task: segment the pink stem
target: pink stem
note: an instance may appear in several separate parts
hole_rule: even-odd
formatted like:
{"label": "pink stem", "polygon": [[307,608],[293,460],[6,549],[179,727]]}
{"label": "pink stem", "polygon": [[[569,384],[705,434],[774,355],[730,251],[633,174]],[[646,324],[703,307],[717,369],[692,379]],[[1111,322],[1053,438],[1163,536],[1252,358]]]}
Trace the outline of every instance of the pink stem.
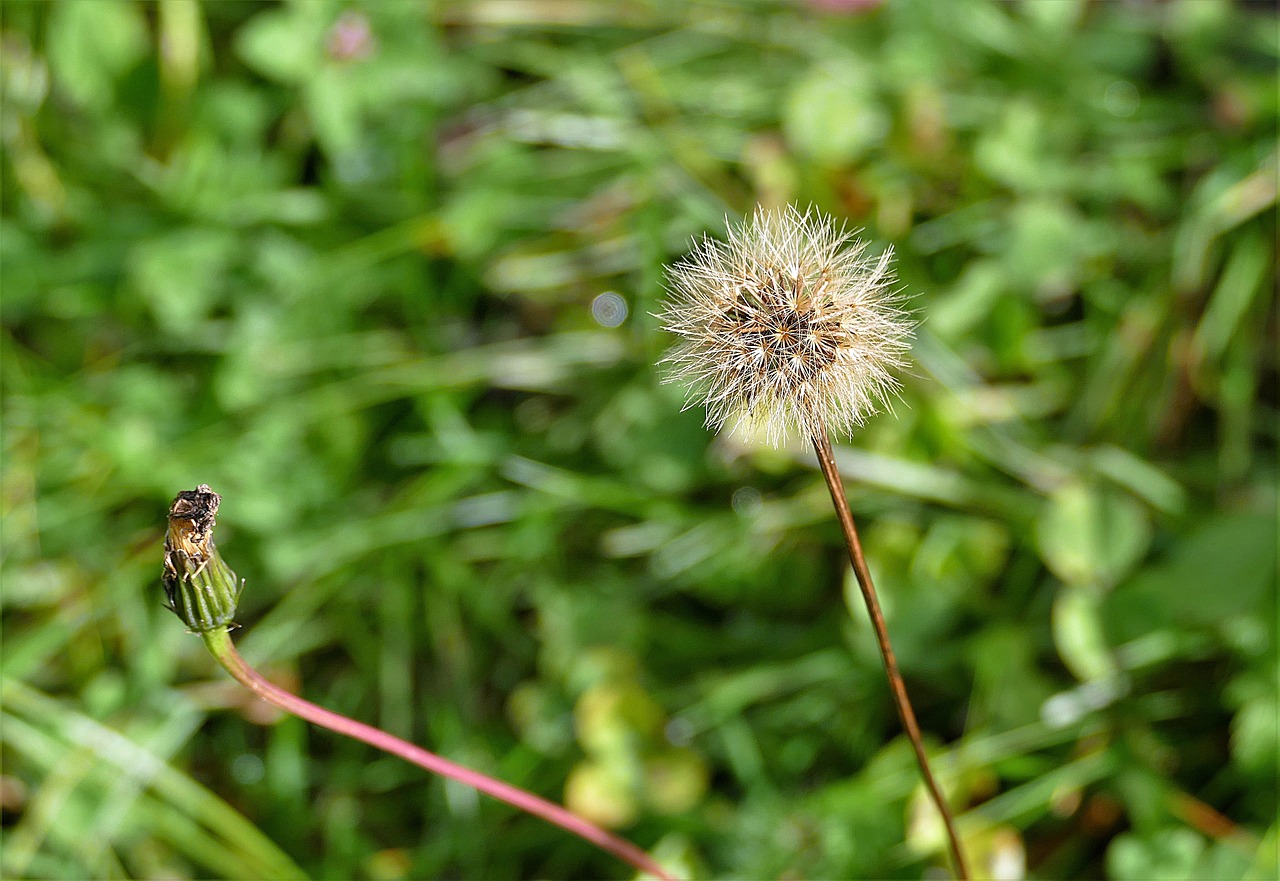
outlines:
{"label": "pink stem", "polygon": [[651,857],[635,845],[603,830],[564,808],[540,797],[450,761],[381,730],[320,707],[270,683],[248,664],[236,650],[226,630],[216,630],[202,634],[208,648],[230,675],[261,698],[311,723],[361,741],[429,771],[454,780],[538,817],[575,835],[662,881],[677,881]]}

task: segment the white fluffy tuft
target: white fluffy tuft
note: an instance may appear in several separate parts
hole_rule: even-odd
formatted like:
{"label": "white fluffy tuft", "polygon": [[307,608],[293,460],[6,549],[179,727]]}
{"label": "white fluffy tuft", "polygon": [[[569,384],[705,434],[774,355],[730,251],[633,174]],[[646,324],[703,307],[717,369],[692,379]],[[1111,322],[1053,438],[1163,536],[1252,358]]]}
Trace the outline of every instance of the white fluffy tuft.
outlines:
{"label": "white fluffy tuft", "polygon": [[891,250],[877,257],[864,256],[867,245],[817,211],[758,211],[741,228],[731,229],[726,242],[704,239],[685,260],[670,270],[670,296],[659,315],[663,328],[681,338],[662,363],[670,368],[665,381],[682,381],[691,388],[687,406],[705,405],[708,428],[758,428],[775,447],[793,428],[809,439],[829,429],[845,436],[888,403],[900,387],[894,374],[905,366],[913,325],[892,288]]}

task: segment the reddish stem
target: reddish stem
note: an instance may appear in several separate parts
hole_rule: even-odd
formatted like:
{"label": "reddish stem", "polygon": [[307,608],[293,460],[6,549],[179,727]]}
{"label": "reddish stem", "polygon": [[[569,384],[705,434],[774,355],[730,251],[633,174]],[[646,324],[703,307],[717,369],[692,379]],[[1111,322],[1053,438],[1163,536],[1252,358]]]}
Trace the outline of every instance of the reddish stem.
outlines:
{"label": "reddish stem", "polygon": [[886,624],[870,572],[865,560],[855,524],[836,465],[830,440],[824,428],[814,434],[812,441],[844,535],[850,558],[873,628],[882,657],[886,674],[901,722],[911,744],[930,797],[940,814],[945,828],[949,848],[958,878],[968,881],[970,875],[951,812],[931,769],[914,712],[890,642]]}
{"label": "reddish stem", "polygon": [[540,818],[593,844],[638,869],[664,881],[676,881],[654,859],[634,844],[615,836],[552,802],[448,760],[381,730],[320,707],[269,682],[248,664],[236,650],[227,631],[220,629],[202,634],[207,647],[228,673],[262,699],[313,724],[361,741],[431,772],[456,781]]}

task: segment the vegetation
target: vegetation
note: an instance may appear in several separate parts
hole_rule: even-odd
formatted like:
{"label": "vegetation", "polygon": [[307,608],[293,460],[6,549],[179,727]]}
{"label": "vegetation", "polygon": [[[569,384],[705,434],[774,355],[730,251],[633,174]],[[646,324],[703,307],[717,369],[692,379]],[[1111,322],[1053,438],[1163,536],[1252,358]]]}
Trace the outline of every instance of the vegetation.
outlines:
{"label": "vegetation", "polygon": [[562,831],[354,743],[273,714],[231,681],[162,605],[164,514],[176,493],[206,483],[222,494],[218,548],[245,581],[235,642],[248,661],[289,690],[575,809],[696,878],[917,878],[946,864],[811,448],[712,435],[653,365],[673,341],[657,327],[666,266],[760,205],[813,204],[896,250],[899,279],[920,322],[902,402],[836,447],[901,666],[977,874],[1008,878],[1273,879],[1277,868],[1276,350],[1277,14],[1267,7],[1219,2],[643,2],[27,2],[0,5],[3,441],[2,875],[17,878],[622,878],[627,868]]}

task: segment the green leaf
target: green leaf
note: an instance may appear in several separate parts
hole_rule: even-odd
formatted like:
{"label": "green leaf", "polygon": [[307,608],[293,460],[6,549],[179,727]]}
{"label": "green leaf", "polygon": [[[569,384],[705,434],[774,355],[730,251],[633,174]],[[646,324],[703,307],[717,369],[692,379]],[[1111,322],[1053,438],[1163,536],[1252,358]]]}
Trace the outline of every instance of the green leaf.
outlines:
{"label": "green leaf", "polygon": [[889,129],[889,116],[874,98],[872,83],[860,68],[843,64],[816,68],[796,86],[787,103],[783,125],[789,142],[800,152],[820,162],[833,164],[852,163],[882,141]]}
{"label": "green leaf", "polygon": [[130,256],[129,279],[132,287],[151,307],[162,330],[177,336],[190,334],[204,321],[219,299],[230,263],[233,259],[238,242],[233,234],[223,230],[187,228],[140,241]]}
{"label": "green leaf", "polygon": [[76,102],[96,110],[105,109],[113,99],[115,84],[123,73],[146,57],[148,50],[148,34],[138,5],[117,0],[94,0],[56,4],[49,19],[48,55],[55,82]]}
{"label": "green leaf", "polygon": [[1118,837],[1107,852],[1108,876],[1116,881],[1149,881],[1154,878],[1166,881],[1235,881],[1245,876],[1251,861],[1237,844],[1221,841],[1206,846],[1205,840],[1194,831],[1184,828],[1168,828],[1143,838],[1130,833]]}
{"label": "green leaf", "polygon": [[1262,777],[1274,774],[1280,754],[1280,707],[1274,695],[1270,694],[1246,702],[1232,719],[1231,728],[1231,751],[1233,762],[1248,772]]}
{"label": "green leaf", "polygon": [[1146,508],[1126,494],[1108,487],[1073,481],[1053,493],[1037,522],[1037,536],[1042,558],[1054,574],[1067,583],[1108,586],[1117,582],[1146,554],[1151,538],[1152,528]]}
{"label": "green leaf", "polygon": [[240,30],[236,39],[236,52],[248,66],[266,77],[287,83],[302,83],[317,72],[324,59],[324,14],[328,4],[314,3],[293,4],[286,9],[273,9],[259,14]]}
{"label": "green leaf", "polygon": [[1052,616],[1052,630],[1059,655],[1068,668],[1083,682],[1106,678],[1115,673],[1115,664],[1106,641],[1099,614],[1101,599],[1096,592],[1085,586],[1064,585],[1055,599]]}
{"label": "green leaf", "polygon": [[1200,625],[1209,624],[1260,611],[1275,583],[1276,541],[1276,520],[1269,514],[1242,513],[1213,516],[1203,525],[1176,543],[1168,559],[1160,565],[1147,569],[1117,589],[1107,601],[1109,616],[1117,630],[1124,630],[1123,621],[1117,620],[1121,609],[1146,606],[1182,623]]}

